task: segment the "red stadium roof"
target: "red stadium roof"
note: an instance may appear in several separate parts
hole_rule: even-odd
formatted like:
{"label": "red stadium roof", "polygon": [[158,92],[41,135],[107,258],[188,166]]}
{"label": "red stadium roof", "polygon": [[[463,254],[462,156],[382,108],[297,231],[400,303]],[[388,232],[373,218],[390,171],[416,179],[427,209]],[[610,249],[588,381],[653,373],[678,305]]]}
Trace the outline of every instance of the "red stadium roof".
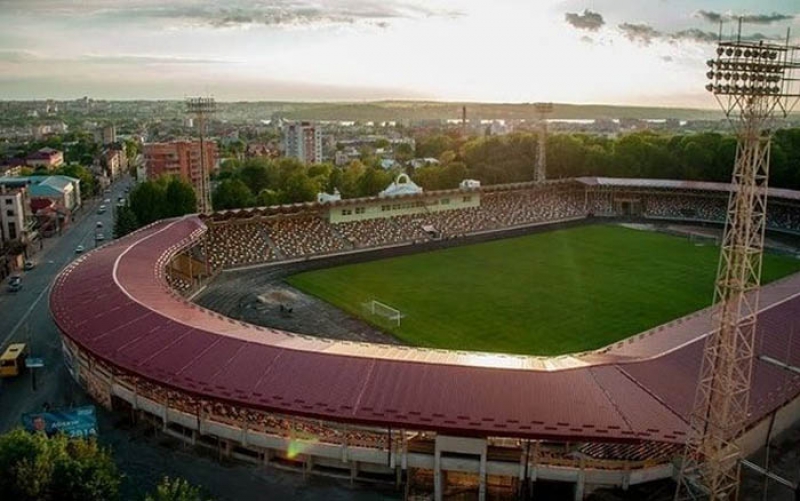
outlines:
{"label": "red stadium roof", "polygon": [[[652,440],[682,443],[699,367],[702,341],[711,324],[709,309],[599,351],[571,357],[547,358],[445,351],[327,340],[244,324],[188,302],[168,288],[162,270],[172,255],[201,236],[206,229],[201,219],[192,216],[158,223],[82,256],[58,275],[50,297],[51,312],[61,332],[91,354],[119,368],[182,391],[270,411],[309,416],[327,420],[436,431],[453,434],[514,436],[563,440]],[[791,334],[800,327],[800,274],[764,288],[759,325],[759,351],[800,365],[800,337]],[[755,421],[800,393],[800,376],[792,376],[757,361],[750,415]]]}

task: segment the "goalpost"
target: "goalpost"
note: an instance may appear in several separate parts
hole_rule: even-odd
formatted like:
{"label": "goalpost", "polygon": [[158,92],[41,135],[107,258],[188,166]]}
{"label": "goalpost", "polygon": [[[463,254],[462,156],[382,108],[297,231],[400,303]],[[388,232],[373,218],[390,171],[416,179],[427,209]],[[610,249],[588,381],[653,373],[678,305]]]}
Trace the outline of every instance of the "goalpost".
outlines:
{"label": "goalpost", "polygon": [[397,309],[373,299],[362,304],[363,308],[372,315],[382,317],[394,322],[399,327],[401,323],[401,319],[405,316]]}

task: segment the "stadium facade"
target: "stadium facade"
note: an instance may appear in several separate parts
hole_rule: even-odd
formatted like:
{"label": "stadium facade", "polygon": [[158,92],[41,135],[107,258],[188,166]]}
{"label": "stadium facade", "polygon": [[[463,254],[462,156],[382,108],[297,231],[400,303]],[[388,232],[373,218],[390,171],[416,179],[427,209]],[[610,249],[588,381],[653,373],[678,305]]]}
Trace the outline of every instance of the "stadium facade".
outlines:
{"label": "stadium facade", "polygon": [[[479,499],[519,497],[539,481],[573,483],[575,500],[598,487],[629,486],[672,477],[686,435],[704,340],[713,325],[709,308],[596,351],[553,357],[539,357],[427,349],[332,340],[246,324],[194,305],[188,298],[223,269],[250,266],[280,266],[290,262],[418,245],[441,239],[455,245],[464,237],[593,218],[620,217],[699,223],[723,223],[729,185],[673,181],[580,178],[535,185],[527,183],[416,194],[392,199],[373,198],[225,211],[158,222],[79,257],[56,278],[50,297],[50,310],[62,335],[64,356],[70,372],[101,405],[151,422],[184,441],[251,462],[294,465],[306,471],[339,472],[357,479],[391,480],[411,494],[422,492],[443,500],[449,493],[473,490]],[[742,440],[745,452],[752,452],[800,418],[800,377],[756,360],[748,432]],[[800,366],[800,277],[799,273],[762,288],[757,352]],[[800,235],[800,192],[771,190],[769,230]]]}

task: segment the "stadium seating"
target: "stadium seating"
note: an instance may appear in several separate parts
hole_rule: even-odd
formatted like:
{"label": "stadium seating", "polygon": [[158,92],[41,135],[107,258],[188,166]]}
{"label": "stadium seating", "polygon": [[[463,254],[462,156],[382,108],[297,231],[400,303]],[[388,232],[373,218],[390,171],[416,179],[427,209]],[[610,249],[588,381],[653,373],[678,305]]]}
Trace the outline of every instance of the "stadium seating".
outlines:
{"label": "stadium seating", "polygon": [[[590,215],[599,216],[615,216],[614,191],[604,190],[588,193],[580,189],[559,187],[529,187],[489,190],[482,192],[480,206],[447,210],[427,211],[422,213],[331,224],[318,209],[286,216],[253,217],[251,213],[243,214],[249,219],[239,222],[234,219],[226,222],[217,221],[210,225],[209,240],[210,262],[215,269],[287,259],[304,258],[349,250],[427,241],[436,238],[454,238],[481,231],[496,230],[546,222],[552,222]],[[649,190],[643,193],[620,191],[615,196],[639,200],[641,216],[646,218],[714,222],[725,222],[727,198],[719,193],[683,190]],[[800,232],[800,207],[783,204],[773,204],[768,212],[768,227]],[[168,277],[171,285],[181,292],[191,286],[178,279]],[[423,227],[432,227],[435,232],[428,232]]]}

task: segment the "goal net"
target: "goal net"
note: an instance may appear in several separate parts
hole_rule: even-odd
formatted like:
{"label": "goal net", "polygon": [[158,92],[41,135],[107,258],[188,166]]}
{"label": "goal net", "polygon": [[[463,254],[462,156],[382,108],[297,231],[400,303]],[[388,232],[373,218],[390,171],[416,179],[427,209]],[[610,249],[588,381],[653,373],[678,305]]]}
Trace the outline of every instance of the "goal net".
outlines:
{"label": "goal net", "polygon": [[719,246],[720,242],[719,236],[692,232],[688,234],[688,240],[692,245],[699,246]]}
{"label": "goal net", "polygon": [[373,316],[383,318],[395,323],[399,327],[401,323],[401,320],[404,316],[401,311],[376,300],[371,300],[361,304],[365,311]]}

